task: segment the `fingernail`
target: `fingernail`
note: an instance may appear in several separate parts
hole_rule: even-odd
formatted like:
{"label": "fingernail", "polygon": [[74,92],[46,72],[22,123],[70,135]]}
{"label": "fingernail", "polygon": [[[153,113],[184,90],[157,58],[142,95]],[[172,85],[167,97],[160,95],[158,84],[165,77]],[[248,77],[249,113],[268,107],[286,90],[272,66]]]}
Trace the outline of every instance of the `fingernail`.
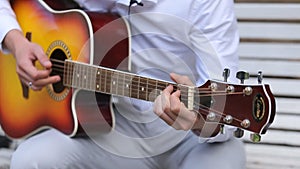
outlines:
{"label": "fingernail", "polygon": [[50,66],[52,63],[51,62],[47,60],[48,61],[44,61],[44,66]]}

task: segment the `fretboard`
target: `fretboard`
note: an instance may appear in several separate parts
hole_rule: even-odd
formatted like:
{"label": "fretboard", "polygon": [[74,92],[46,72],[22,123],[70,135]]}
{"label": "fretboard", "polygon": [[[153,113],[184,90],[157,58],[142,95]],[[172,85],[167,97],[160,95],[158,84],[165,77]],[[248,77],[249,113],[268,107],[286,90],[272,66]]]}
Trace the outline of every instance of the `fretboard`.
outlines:
{"label": "fretboard", "polygon": [[149,101],[154,101],[161,91],[165,89],[170,83],[168,82],[158,80],[144,77],[130,73],[107,68],[102,67],[69,60],[65,60],[63,82],[65,86],[92,91],[129,97]]}

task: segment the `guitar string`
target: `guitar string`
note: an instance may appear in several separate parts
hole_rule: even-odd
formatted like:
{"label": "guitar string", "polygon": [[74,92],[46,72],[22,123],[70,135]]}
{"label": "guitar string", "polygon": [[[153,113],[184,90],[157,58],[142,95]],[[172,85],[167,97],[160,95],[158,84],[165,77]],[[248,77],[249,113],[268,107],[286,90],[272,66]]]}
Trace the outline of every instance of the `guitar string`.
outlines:
{"label": "guitar string", "polygon": [[[204,114],[204,115],[208,115],[209,112],[212,111],[222,117],[226,117],[226,114],[218,111],[217,110],[213,110],[210,108],[202,104],[197,103],[193,103],[197,106],[199,106],[199,110],[201,109],[203,111],[207,113],[208,114]],[[220,91],[218,95],[227,96],[227,95],[238,94],[244,94],[243,92],[237,93],[238,92],[232,93],[228,93],[225,91]],[[202,97],[215,96],[218,94],[214,94],[217,92],[213,92],[213,94],[209,95],[196,95],[197,98],[197,96]],[[64,68],[64,66],[57,64],[53,64],[54,67],[59,68]],[[235,121],[241,122],[241,120],[233,117]],[[55,69],[61,72],[63,72],[63,70],[61,69]],[[211,91],[206,91],[207,94],[212,93]],[[182,94],[187,92],[182,92],[181,96],[185,96],[185,94]],[[61,63],[64,63],[64,61],[57,60]],[[187,101],[189,99],[183,99],[185,100],[181,100],[183,101]],[[164,84],[162,87],[166,87]],[[195,97],[195,95],[191,96],[191,97]],[[200,107],[204,107],[206,109],[204,109]],[[187,93],[187,96],[185,97],[189,97]],[[198,111],[196,111],[199,113],[202,113]],[[124,79],[126,75],[127,74],[125,74]],[[225,95],[223,94],[221,93],[225,93]],[[139,83],[141,83],[140,80]],[[126,84],[125,82],[124,86]],[[71,72],[73,72],[72,70]],[[133,86],[134,88],[134,85]],[[209,110],[206,110],[207,109]]]}
{"label": "guitar string", "polygon": [[[174,85],[175,88],[178,88],[178,85],[166,82],[162,82],[166,84],[157,83],[157,84],[150,83],[147,80],[144,82],[140,80],[134,80],[136,79],[135,77],[140,78],[137,76],[129,75],[125,73],[124,74],[123,80],[122,78],[120,83],[120,81],[117,77],[116,80],[117,82],[118,80],[118,86],[122,86],[131,83],[127,83],[125,82],[130,82],[133,84],[135,83],[133,82],[140,84],[141,87],[144,87],[149,86],[156,89],[156,87],[160,89],[164,89],[165,88],[169,85]],[[197,87],[198,91],[201,91],[200,94],[205,93],[209,94],[213,91],[210,90],[210,88],[202,88],[198,89]],[[65,67],[61,65],[54,65],[54,67],[60,68],[62,69],[57,69],[53,68],[53,70],[55,70],[58,72],[62,73],[64,72],[63,68]],[[238,92],[231,93],[227,93],[225,89],[224,91],[215,91],[213,92],[214,94],[219,93],[236,94],[245,94],[243,93],[236,93]],[[91,72],[86,72],[88,73],[87,76],[94,75],[92,72],[92,74],[88,74]],[[72,70],[68,70],[68,72],[75,72]],[[148,79],[150,80],[157,81],[157,80],[152,79]],[[109,82],[105,84],[111,84],[111,82]],[[117,75],[115,75],[119,77],[121,76]],[[113,73],[117,73],[119,72],[115,72]],[[104,80],[102,81],[106,81],[108,80]],[[132,80],[127,80],[130,79]],[[105,69],[104,71],[106,71]],[[141,78],[143,78],[142,76]],[[112,77],[111,79],[113,79]],[[100,80],[102,80],[101,78]],[[103,84],[102,82],[101,84]],[[137,88],[136,90],[138,90]],[[127,78],[128,77],[130,78]]]}
{"label": "guitar string", "polygon": [[[199,94],[199,97],[212,96],[210,95],[202,95],[200,96]],[[220,115],[225,116],[226,116],[226,114],[222,113],[219,112]],[[241,92],[239,93],[233,93],[236,94],[244,94]],[[217,94],[214,94],[217,92],[214,92],[213,96],[216,96]],[[147,98],[147,94],[143,97],[145,98]],[[186,94],[181,94],[181,96],[184,96]],[[218,94],[219,95],[225,96],[224,95],[224,94]],[[183,99],[185,100],[181,100],[184,101],[189,100],[187,99]],[[221,91],[221,93],[226,93],[222,91]],[[194,95],[190,97],[195,97],[195,95]],[[196,105],[199,106],[201,106],[201,104]],[[139,91],[139,89],[137,93],[141,92]],[[228,93],[225,95],[230,95]],[[206,92],[209,93],[210,93],[210,91]],[[213,111],[218,112],[216,110]],[[135,87],[134,84],[133,87]],[[133,91],[132,89],[131,92]],[[231,95],[233,94],[232,92]],[[142,97],[138,97],[141,98],[142,98]],[[163,87],[165,87],[164,85]],[[123,91],[122,93],[124,93]],[[183,93],[185,93],[184,91]],[[117,92],[116,94],[118,94]],[[189,97],[188,95],[187,97]]]}
{"label": "guitar string", "polygon": [[[149,84],[152,85],[162,88],[165,88],[166,86],[171,84],[171,83],[165,82],[165,85],[162,85],[161,83],[158,85],[155,84],[155,85],[151,83],[148,82],[144,83],[139,80],[139,81],[132,80],[129,82],[136,82],[143,85],[143,84],[147,84],[149,87]],[[124,75],[123,80],[126,81],[126,76],[128,77],[132,77],[129,79],[135,79],[135,77],[139,78],[140,77],[136,76],[129,75],[125,73],[124,74],[122,73]],[[55,66],[62,69],[56,69],[57,71],[62,73],[64,68],[65,67],[61,65],[57,65]],[[204,88],[202,89],[201,87],[200,91],[203,90],[208,90],[208,88]],[[72,70],[68,70],[68,72],[71,71],[69,72],[74,72],[73,68]],[[152,81],[150,80],[156,81],[158,80],[150,79],[148,80]],[[174,87],[176,86],[176,85],[177,84],[173,84],[171,85],[175,85]],[[113,73],[117,73],[119,72],[115,72]],[[62,60],[61,62],[63,62]],[[105,69],[104,71],[106,71]],[[126,82],[125,84],[127,84]],[[118,76],[119,78],[119,75]],[[117,79],[118,81],[118,78]]]}
{"label": "guitar string", "polygon": [[[148,92],[149,90],[141,91],[138,88],[138,86],[147,88],[151,87],[153,87],[149,89],[151,90],[150,91],[154,90],[154,88],[156,89],[161,87],[163,89],[168,85],[170,84],[166,83],[166,85],[156,85],[149,83],[146,82],[144,83],[140,81],[133,81],[135,80],[127,81],[130,83],[126,83],[125,76],[124,77],[124,78],[121,83],[117,78],[116,81],[118,81],[118,85],[116,85],[116,87],[121,86],[123,86],[131,84],[131,91],[135,91],[134,90],[138,91],[142,93],[143,92]],[[224,90],[225,91],[212,91],[208,88],[202,89],[203,90],[207,90],[205,91],[199,92],[199,94],[203,94],[204,93],[209,95],[194,95],[196,94],[189,96],[189,94],[189,93],[182,89],[180,88],[182,95],[185,95],[186,97],[192,97],[203,96],[201,97],[210,96],[220,96],[225,94],[228,95],[245,94],[242,92],[235,92],[229,93]],[[102,80],[102,76],[99,80],[101,81],[105,81],[107,83],[103,84],[112,88],[111,83],[105,79],[106,80]],[[135,82],[139,84],[137,86],[132,82]],[[176,87],[176,86],[177,85],[173,86]],[[118,90],[115,91],[118,92]],[[178,87],[175,89],[176,90]],[[188,93],[188,94],[184,94],[187,93]],[[73,72],[72,70],[71,72]],[[193,93],[195,93],[194,91]],[[117,92],[116,94],[118,94]],[[143,85],[145,86],[142,86]]]}
{"label": "guitar string", "polygon": [[[223,90],[217,91],[211,91],[211,89],[209,88],[202,88],[200,89],[196,88],[201,92],[192,92],[195,93],[200,93],[197,95],[187,96],[190,94],[186,94],[184,93],[189,93],[187,92],[181,88],[180,88],[175,84],[167,83],[166,81],[166,85],[162,85],[160,84],[158,85],[150,83],[138,81],[139,80],[131,80],[127,81],[132,83],[126,83],[126,81],[125,76],[121,81],[121,83],[119,79],[116,79],[118,85],[115,86],[116,88],[121,86],[125,86],[130,84],[131,90],[135,91],[143,92],[139,88],[138,90],[138,86],[141,87],[149,88],[152,90],[159,88],[157,90],[166,88],[169,85],[174,85],[175,88],[181,90],[182,94],[185,94],[187,97],[204,96],[220,96],[225,94],[228,95],[240,95],[245,93],[243,92],[234,92],[228,93],[226,90],[222,91]],[[99,83],[102,84],[112,87],[111,85],[112,81],[107,80],[103,80],[103,77],[102,77],[98,80],[103,81],[105,81],[105,83]],[[138,84],[134,86],[134,82]],[[199,95],[200,94],[208,94],[206,95]],[[145,92],[149,92],[147,90],[143,91]],[[116,90],[117,93],[120,90]],[[64,72],[62,71],[59,69],[60,72]],[[72,72],[74,71],[70,71],[68,72]],[[56,70],[58,70],[57,68]],[[86,82],[88,82],[87,80]],[[55,71],[55,68],[54,69]]]}

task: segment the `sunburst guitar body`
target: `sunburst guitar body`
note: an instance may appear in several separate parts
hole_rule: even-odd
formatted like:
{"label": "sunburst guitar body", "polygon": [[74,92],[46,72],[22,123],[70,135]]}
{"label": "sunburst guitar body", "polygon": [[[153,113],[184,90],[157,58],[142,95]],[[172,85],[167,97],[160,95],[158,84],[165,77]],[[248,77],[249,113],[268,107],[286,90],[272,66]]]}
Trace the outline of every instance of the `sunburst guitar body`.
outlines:
{"label": "sunburst guitar body", "polygon": [[[113,68],[118,68],[121,62],[126,62],[126,59],[129,54],[129,44],[127,24],[125,20],[114,14],[104,14],[89,12],[77,9],[59,11],[55,11],[43,1],[31,0],[14,0],[12,5],[24,34],[29,40],[40,45],[54,64],[52,74],[58,74],[62,76],[64,60],[69,60],[76,61],[88,64],[95,64]],[[81,127],[78,122],[81,112],[101,111],[106,113],[101,116],[104,126],[99,126],[99,130],[110,131],[108,126],[113,127],[113,114],[110,113],[110,96],[103,94],[100,98],[91,92],[80,91],[79,89],[64,86],[62,82],[48,86],[41,91],[37,92],[31,91],[25,86],[21,84],[16,73],[16,64],[13,55],[2,55],[0,58],[0,119],[2,128],[9,137],[14,138],[24,138],[29,136],[49,127],[58,129],[65,134],[71,136],[75,136],[80,135]],[[82,121],[94,119],[93,115],[83,117]],[[85,97],[91,97],[96,98],[97,103],[86,99]],[[98,56],[96,60],[94,56],[96,52]],[[97,36],[101,36],[101,39],[96,40]],[[42,69],[40,65],[36,63],[38,68]],[[97,125],[102,124],[98,119]]]}

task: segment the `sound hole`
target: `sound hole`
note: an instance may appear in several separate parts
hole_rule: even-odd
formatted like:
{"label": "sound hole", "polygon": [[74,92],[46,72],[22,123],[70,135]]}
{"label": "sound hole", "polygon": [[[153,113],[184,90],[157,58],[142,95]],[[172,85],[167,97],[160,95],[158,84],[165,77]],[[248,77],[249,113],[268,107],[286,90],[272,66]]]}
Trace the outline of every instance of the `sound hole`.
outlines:
{"label": "sound hole", "polygon": [[52,71],[50,75],[51,76],[55,75],[59,75],[61,79],[61,81],[52,84],[54,92],[56,93],[60,93],[64,91],[65,87],[63,84],[63,80],[64,76],[63,77],[64,69],[64,60],[68,58],[67,57],[65,53],[60,49],[55,49],[50,56],[50,60],[51,60],[53,66]]}

